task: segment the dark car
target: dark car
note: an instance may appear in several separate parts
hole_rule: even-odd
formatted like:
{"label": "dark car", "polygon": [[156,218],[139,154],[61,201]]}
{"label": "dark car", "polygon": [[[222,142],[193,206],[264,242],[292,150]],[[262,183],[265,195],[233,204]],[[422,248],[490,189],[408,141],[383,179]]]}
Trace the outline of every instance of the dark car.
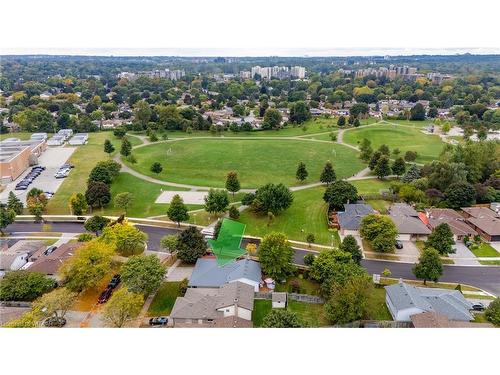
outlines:
{"label": "dark car", "polygon": [[98,299],[98,303],[101,304],[103,304],[107,302],[111,296],[113,292],[113,289],[109,288],[106,288],[101,294]]}
{"label": "dark car", "polygon": [[149,324],[152,326],[157,326],[166,325],[168,322],[168,318],[166,317],[154,317],[149,320]]}
{"label": "dark car", "polygon": [[67,322],[65,318],[57,317],[52,317],[45,319],[43,322],[43,326],[48,327],[63,327]]}
{"label": "dark car", "polygon": [[28,186],[29,185],[17,185],[15,188],[15,190],[27,190]]}
{"label": "dark car", "polygon": [[483,303],[479,302],[476,302],[472,304],[472,309],[475,311],[484,311],[485,309],[485,307]]}
{"label": "dark car", "polygon": [[50,246],[44,251],[44,255],[46,255],[46,256],[50,254],[56,250],[57,248],[57,246]]}
{"label": "dark car", "polygon": [[108,288],[115,289],[119,284],[121,280],[121,276],[119,274],[115,274],[117,275],[114,275],[110,282],[108,284]]}
{"label": "dark car", "polygon": [[403,243],[401,241],[397,240],[395,242],[395,247],[398,249],[402,249],[403,247]]}
{"label": "dark car", "polygon": [[60,169],[70,169],[75,167],[76,166],[67,163],[65,164],[63,164]]}

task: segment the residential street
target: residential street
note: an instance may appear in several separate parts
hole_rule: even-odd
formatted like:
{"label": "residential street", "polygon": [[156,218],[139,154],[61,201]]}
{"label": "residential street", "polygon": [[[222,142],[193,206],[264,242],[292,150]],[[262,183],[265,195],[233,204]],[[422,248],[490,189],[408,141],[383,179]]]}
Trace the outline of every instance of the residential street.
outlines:
{"label": "residential street", "polygon": [[[461,283],[473,285],[481,288],[496,295],[500,295],[500,267],[492,266],[472,266],[444,265],[444,273],[440,281]],[[412,272],[413,264],[373,260],[363,260],[362,264],[370,274],[376,273],[381,274],[386,267],[392,272],[392,276],[398,278],[411,279],[415,278]],[[174,229],[157,227],[142,225],[137,225],[137,228],[148,234],[148,250],[154,251],[159,249],[160,240],[164,235],[175,234],[178,230]],[[18,222],[8,226],[5,233],[24,232],[42,232],[42,224],[38,223],[22,223]],[[53,232],[74,233],[80,233],[84,231],[83,223],[51,223]],[[295,252],[294,262],[299,265],[303,265],[303,257],[310,251],[305,249],[294,248]],[[244,240],[242,245],[244,248],[247,241],[259,243],[259,240]]]}

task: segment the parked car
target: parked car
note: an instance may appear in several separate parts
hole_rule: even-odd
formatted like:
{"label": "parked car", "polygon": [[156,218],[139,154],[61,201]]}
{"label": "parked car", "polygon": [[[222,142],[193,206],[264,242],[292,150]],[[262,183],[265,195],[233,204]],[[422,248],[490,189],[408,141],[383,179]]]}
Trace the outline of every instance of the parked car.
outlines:
{"label": "parked car", "polygon": [[168,317],[154,317],[149,320],[149,324],[152,326],[159,326],[166,325],[168,322]]}
{"label": "parked car", "polygon": [[108,287],[102,292],[98,299],[98,303],[101,304],[103,304],[107,302],[111,296],[114,290]]}
{"label": "parked car", "polygon": [[44,251],[44,255],[46,256],[50,254],[56,250],[57,248],[57,246],[52,246],[54,245],[50,246]]}
{"label": "parked car", "polygon": [[75,167],[75,166],[68,163],[66,163],[62,165],[61,168],[62,169],[70,169]]}
{"label": "parked car", "polygon": [[214,239],[215,231],[216,230],[212,227],[206,227],[208,228],[204,228],[201,232],[205,239]]}
{"label": "parked car", "polygon": [[483,303],[479,302],[476,302],[472,304],[472,309],[475,311],[484,311],[485,309],[485,307]]}
{"label": "parked car", "polygon": [[402,249],[403,247],[403,243],[401,241],[397,240],[395,242],[395,247],[398,249]]}
{"label": "parked car", "polygon": [[63,327],[67,322],[65,318],[57,317],[49,317],[43,321],[43,326],[48,327]]}
{"label": "parked car", "polygon": [[27,190],[28,186],[29,185],[16,185],[15,190]]}
{"label": "parked car", "polygon": [[119,284],[121,280],[121,276],[119,274],[115,274],[117,275],[114,275],[110,282],[108,284],[108,288],[115,289]]}

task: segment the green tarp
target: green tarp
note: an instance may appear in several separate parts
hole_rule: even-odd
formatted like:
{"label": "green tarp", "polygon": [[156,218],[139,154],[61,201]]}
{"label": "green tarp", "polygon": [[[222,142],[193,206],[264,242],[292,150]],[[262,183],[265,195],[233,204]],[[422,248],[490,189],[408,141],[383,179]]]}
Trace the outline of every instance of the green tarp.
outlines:
{"label": "green tarp", "polygon": [[223,266],[233,261],[246,253],[246,250],[240,248],[243,235],[245,231],[245,225],[239,222],[224,218],[222,223],[217,240],[208,240],[208,243],[213,252],[216,257],[217,263],[219,266]]}

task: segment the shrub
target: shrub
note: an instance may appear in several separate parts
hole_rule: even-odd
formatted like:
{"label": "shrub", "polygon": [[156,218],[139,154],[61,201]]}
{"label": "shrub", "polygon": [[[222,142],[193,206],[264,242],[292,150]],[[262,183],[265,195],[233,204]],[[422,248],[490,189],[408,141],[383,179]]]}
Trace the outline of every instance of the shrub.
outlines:
{"label": "shrub", "polygon": [[82,233],[77,237],[77,241],[80,242],[87,242],[91,241],[94,237],[92,234],[88,233]]}

